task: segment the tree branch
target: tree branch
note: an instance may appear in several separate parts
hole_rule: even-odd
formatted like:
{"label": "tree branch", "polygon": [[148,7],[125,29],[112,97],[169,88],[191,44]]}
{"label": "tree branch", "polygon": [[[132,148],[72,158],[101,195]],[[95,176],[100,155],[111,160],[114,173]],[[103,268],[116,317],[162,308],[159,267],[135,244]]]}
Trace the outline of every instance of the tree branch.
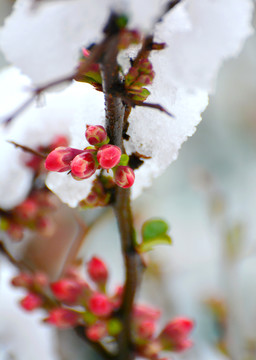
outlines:
{"label": "tree branch", "polygon": [[[136,291],[140,280],[142,267],[140,257],[136,251],[134,246],[135,242],[135,234],[133,226],[133,221],[130,203],[130,190],[117,187],[115,193],[115,199],[113,206],[121,237],[121,242],[126,272],[126,278],[122,304],[118,313],[119,318],[122,323],[122,330],[118,338],[118,353],[117,358],[121,360],[130,360],[134,359],[131,337],[131,321],[133,304]],[[122,135],[123,131],[125,108],[120,97],[111,94],[115,87],[119,88],[120,82],[118,72],[117,56],[118,50],[118,32],[114,26],[112,27],[110,22],[106,32],[109,37],[108,45],[101,61],[102,67],[103,89],[105,96],[106,126],[109,138],[111,144],[119,146],[124,153],[124,149]],[[116,20],[113,17],[112,21]]]}

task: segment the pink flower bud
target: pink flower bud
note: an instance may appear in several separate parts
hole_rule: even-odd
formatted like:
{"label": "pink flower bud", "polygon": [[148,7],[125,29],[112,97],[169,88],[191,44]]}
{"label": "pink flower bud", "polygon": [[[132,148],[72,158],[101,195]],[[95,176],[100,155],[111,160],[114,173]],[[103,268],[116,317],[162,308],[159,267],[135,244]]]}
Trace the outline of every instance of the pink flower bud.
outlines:
{"label": "pink flower bud", "polygon": [[28,198],[27,199],[23,201],[20,205],[18,205],[15,209],[17,216],[23,219],[24,220],[31,220],[35,218],[37,214],[38,210],[38,205],[34,199]]}
{"label": "pink flower bud", "polygon": [[152,338],[155,332],[156,328],[156,326],[155,321],[149,320],[144,320],[138,324],[136,328],[138,337],[142,339],[146,339],[148,340]]}
{"label": "pink flower bud", "polygon": [[173,340],[181,339],[182,338],[186,338],[193,328],[195,323],[191,320],[187,318],[183,317],[178,317],[166,324],[166,325],[162,332],[162,334],[163,334]]}
{"label": "pink flower bud", "polygon": [[105,264],[102,260],[97,257],[93,257],[89,262],[87,268],[88,273],[92,280],[97,283],[105,283],[108,277],[108,270]]}
{"label": "pink flower bud", "polygon": [[24,273],[20,273],[20,274],[14,277],[11,282],[13,286],[22,287],[29,287],[32,283],[32,276],[30,274]]}
{"label": "pink flower bud", "polygon": [[34,274],[33,281],[33,285],[38,288],[40,289],[44,288],[48,285],[49,281],[47,275],[45,273],[41,272],[38,272]]}
{"label": "pink flower bud", "polygon": [[112,145],[103,145],[99,150],[97,154],[97,158],[100,165],[103,169],[110,169],[114,167],[119,163],[121,156],[121,150],[118,146]]}
{"label": "pink flower bud", "polygon": [[49,317],[45,321],[59,328],[64,329],[65,329],[76,326],[78,324],[79,316],[78,314],[68,309],[62,308],[54,308],[56,309],[52,309],[49,313]]}
{"label": "pink flower bud", "polygon": [[82,284],[75,280],[71,279],[63,279],[51,284],[51,289],[54,295],[58,300],[66,302],[70,304],[71,303],[75,303],[82,294],[84,289]]}
{"label": "pink flower bud", "polygon": [[189,339],[184,339],[177,341],[175,344],[174,350],[175,349],[177,351],[183,351],[187,349],[192,347],[193,346],[193,342]]}
{"label": "pink flower bud", "polygon": [[62,135],[59,135],[55,137],[53,141],[50,145],[49,148],[52,150],[56,149],[58,147],[64,147],[68,146],[68,140],[66,136]]}
{"label": "pink flower bud", "polygon": [[94,324],[86,329],[85,333],[89,340],[96,342],[100,340],[106,336],[108,334],[106,324],[103,322],[98,322]]}
{"label": "pink flower bud", "polygon": [[115,310],[119,308],[121,304],[123,296],[124,289],[123,286],[117,286],[117,287],[113,296],[112,296],[111,300],[113,307]]}
{"label": "pink flower bud", "polygon": [[73,177],[80,179],[86,179],[90,177],[94,174],[97,169],[97,164],[92,153],[88,151],[85,151],[75,157],[71,163],[71,172]]}
{"label": "pink flower bud", "polygon": [[70,164],[74,157],[83,152],[84,151],[68,147],[59,147],[57,148],[51,152],[50,152],[45,161],[45,166],[47,170],[52,171],[62,172],[70,170]]}
{"label": "pink flower bud", "polygon": [[90,311],[95,315],[101,317],[105,317],[109,316],[112,311],[112,305],[110,301],[106,295],[101,293],[95,292],[90,298],[88,306]]}
{"label": "pink flower bud", "polygon": [[107,139],[107,134],[103,126],[97,125],[95,126],[91,125],[87,125],[87,128],[85,134],[87,140],[91,145],[95,145],[99,144],[103,142]]}
{"label": "pink flower bud", "polygon": [[28,295],[23,298],[20,302],[21,305],[23,309],[27,311],[31,311],[35,309],[40,307],[41,306],[43,302],[40,296],[34,293],[29,293]]}
{"label": "pink flower bud", "polygon": [[132,186],[135,180],[135,175],[133,170],[128,166],[119,166],[116,170],[114,176],[114,180],[117,186],[124,188],[128,188]]}
{"label": "pink flower bud", "polygon": [[140,321],[143,320],[156,321],[160,318],[161,314],[161,311],[158,309],[154,308],[150,306],[144,305],[140,305],[136,304],[134,307],[133,312],[133,317],[136,322],[136,320]]}

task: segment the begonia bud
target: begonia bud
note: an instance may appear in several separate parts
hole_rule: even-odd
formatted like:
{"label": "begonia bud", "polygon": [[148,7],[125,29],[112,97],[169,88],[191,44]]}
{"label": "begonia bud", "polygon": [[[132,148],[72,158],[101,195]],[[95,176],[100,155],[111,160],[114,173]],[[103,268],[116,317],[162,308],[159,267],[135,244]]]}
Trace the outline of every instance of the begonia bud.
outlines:
{"label": "begonia bud", "polygon": [[133,170],[128,166],[119,166],[116,170],[114,174],[114,180],[117,186],[124,188],[128,188],[132,186],[135,180],[135,175]]}
{"label": "begonia bud", "polygon": [[85,134],[87,141],[92,145],[96,145],[102,143],[107,140],[107,135],[106,131],[103,126],[97,125],[87,125],[86,131]]}
{"label": "begonia bud", "polygon": [[49,317],[45,321],[59,328],[64,329],[65,329],[76,326],[78,324],[79,316],[78,314],[68,309],[62,308],[54,308],[56,309],[52,309],[49,313]]}
{"label": "begonia bud", "polygon": [[105,283],[108,277],[108,270],[106,265],[101,259],[97,257],[93,257],[89,262],[87,266],[87,270],[89,275],[94,282],[99,283]]}
{"label": "begonia bud", "polygon": [[103,322],[97,322],[86,329],[85,333],[89,340],[96,342],[100,340],[108,334],[106,324]]}
{"label": "begonia bud", "polygon": [[70,164],[73,159],[79,154],[83,152],[82,150],[77,149],[69,147],[59,147],[57,148],[51,152],[50,152],[45,161],[45,168],[50,171],[53,171],[62,172],[70,170]]}
{"label": "begonia bud", "polygon": [[24,220],[30,220],[34,219],[37,214],[38,210],[38,206],[37,202],[33,199],[32,198],[28,198],[25,200],[15,208],[16,213],[18,217],[22,218]]}
{"label": "begonia bud", "polygon": [[71,163],[71,173],[73,177],[80,179],[86,179],[90,177],[94,174],[97,169],[98,166],[92,153],[88,151],[84,151],[73,159]]}
{"label": "begonia bud", "polygon": [[133,316],[134,320],[139,320],[137,321],[146,320],[150,320],[155,321],[159,319],[161,315],[161,311],[160,310],[147,305],[142,305],[136,304],[133,309]]}
{"label": "begonia bud", "polygon": [[43,302],[40,296],[34,293],[29,293],[28,295],[23,298],[20,302],[21,305],[23,309],[27,311],[31,311],[35,309],[40,307],[41,306]]}
{"label": "begonia bud", "polygon": [[167,324],[159,336],[159,340],[161,341],[164,348],[165,349],[173,350],[178,351],[182,351],[192,346],[192,341],[187,338],[194,326],[194,322],[187,318],[182,317],[178,317],[167,323]]}
{"label": "begonia bud", "polygon": [[11,283],[13,286],[22,287],[28,287],[32,284],[33,280],[32,276],[30,274],[26,273],[21,273],[19,274],[13,278],[12,277]]}
{"label": "begonia bud", "polygon": [[88,306],[90,311],[95,315],[101,317],[105,317],[109,316],[112,311],[112,305],[110,301],[106,295],[101,293],[95,292],[90,298]]}
{"label": "begonia bud", "polygon": [[136,328],[138,337],[142,339],[146,339],[148,340],[152,338],[154,334],[156,329],[156,325],[155,321],[151,320],[144,320],[138,324]]}
{"label": "begonia bud", "polygon": [[171,339],[175,339],[186,338],[193,328],[195,323],[191,320],[187,318],[183,317],[177,317],[166,324],[165,328],[163,329],[162,334],[163,334],[171,338]]}
{"label": "begonia bud", "polygon": [[51,285],[51,289],[54,295],[58,300],[63,301],[69,303],[75,303],[83,292],[84,288],[82,284],[75,280],[71,279],[62,279],[52,284]]}
{"label": "begonia bud", "polygon": [[110,169],[114,167],[119,163],[121,156],[121,150],[118,146],[112,145],[103,145],[99,150],[97,154],[97,158],[100,165],[103,169]]}

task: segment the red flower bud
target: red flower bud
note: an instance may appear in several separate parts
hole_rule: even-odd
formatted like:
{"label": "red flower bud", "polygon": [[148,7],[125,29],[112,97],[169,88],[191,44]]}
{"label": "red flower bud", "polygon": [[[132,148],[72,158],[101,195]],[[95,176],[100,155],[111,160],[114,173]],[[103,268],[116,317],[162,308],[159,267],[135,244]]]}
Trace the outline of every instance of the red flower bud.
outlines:
{"label": "red flower bud", "polygon": [[97,125],[95,126],[91,125],[87,125],[87,128],[85,134],[87,140],[91,145],[95,145],[99,144],[103,142],[107,139],[107,134],[103,126]]}
{"label": "red flower bud", "polygon": [[140,305],[136,304],[134,307],[133,312],[133,317],[135,321],[138,320],[138,321],[145,320],[150,320],[155,321],[159,319],[161,315],[161,311],[157,309],[150,306],[144,305]]}
{"label": "red flower bud", "polygon": [[89,262],[87,266],[87,270],[89,275],[94,282],[99,283],[105,283],[108,277],[108,270],[105,264],[102,260],[97,257],[93,257]]}
{"label": "red flower bud", "polygon": [[87,328],[85,332],[87,337],[92,341],[96,342],[100,340],[108,334],[106,324],[103,322],[98,322]]}
{"label": "red flower bud", "polygon": [[40,307],[41,306],[43,302],[40,296],[34,293],[29,293],[28,295],[23,298],[20,302],[21,305],[23,309],[27,311],[31,311],[35,309]]}
{"label": "red flower bud", "polygon": [[123,286],[117,286],[117,287],[114,294],[111,299],[112,304],[114,308],[114,309],[118,309],[120,307],[122,300],[124,290]]}
{"label": "red flower bud", "polygon": [[138,324],[136,328],[138,337],[142,339],[146,339],[148,340],[152,338],[155,332],[156,328],[156,326],[155,321],[149,320],[144,320]]}
{"label": "red flower bud", "polygon": [[102,317],[106,317],[109,316],[112,311],[112,305],[110,301],[107,296],[101,293],[95,292],[91,297],[88,305],[89,309],[94,315]]}
{"label": "red flower bud", "polygon": [[42,289],[40,288],[45,288],[48,284],[49,283],[48,278],[46,274],[42,272],[38,272],[34,274],[33,281],[33,285],[36,287]]}
{"label": "red flower bud", "polygon": [[120,187],[124,188],[128,188],[132,186],[135,180],[135,175],[133,170],[128,166],[119,166],[116,170],[114,176],[114,180],[116,184]]}
{"label": "red flower bud", "polygon": [[14,277],[11,282],[13,286],[22,287],[29,287],[32,283],[32,276],[30,274],[24,273],[20,273],[20,274]]}
{"label": "red flower bud", "polygon": [[78,324],[79,316],[78,314],[68,309],[62,308],[54,308],[56,309],[52,309],[49,313],[49,317],[45,320],[49,323],[56,326],[57,327],[63,329],[65,329],[76,326]]}
{"label": "red flower bud", "polygon": [[166,325],[162,332],[162,334],[163,334],[173,340],[179,339],[182,338],[186,338],[193,328],[195,323],[191,320],[187,318],[182,317],[178,317],[166,324]]}
{"label": "red flower bud", "polygon": [[52,284],[51,285],[51,289],[54,295],[58,300],[63,301],[69,303],[75,303],[78,299],[80,295],[82,295],[84,289],[83,284],[75,280],[71,279],[62,279]]}
{"label": "red flower bud", "polygon": [[62,172],[70,170],[70,164],[74,157],[83,152],[84,151],[68,147],[59,147],[57,148],[51,152],[50,152],[45,161],[45,166],[47,170],[52,171]]}
{"label": "red flower bud", "polygon": [[15,210],[18,217],[22,218],[24,220],[31,220],[35,218],[37,214],[38,210],[38,206],[37,202],[34,199],[28,198],[27,199],[23,201],[20,205],[17,206]]}
{"label": "red flower bud", "polygon": [[159,339],[162,343],[164,349],[169,349],[177,351],[181,351],[186,349],[192,346],[192,342],[187,337],[193,328],[194,323],[191,319],[181,317],[177,317],[168,323],[167,324],[159,336]]}
{"label": "red flower bud", "polygon": [[59,135],[55,137],[53,141],[50,145],[49,148],[52,150],[56,149],[58,147],[64,147],[68,146],[68,140],[66,136],[62,135]]}
{"label": "red flower bud", "polygon": [[76,178],[82,179],[86,179],[90,177],[94,174],[97,169],[97,164],[92,153],[88,151],[85,151],[75,157],[71,163],[71,171],[72,175]]}
{"label": "red flower bud", "polygon": [[103,169],[110,169],[114,167],[119,163],[121,156],[121,150],[118,146],[112,145],[103,145],[99,150],[97,154],[97,158],[100,165]]}

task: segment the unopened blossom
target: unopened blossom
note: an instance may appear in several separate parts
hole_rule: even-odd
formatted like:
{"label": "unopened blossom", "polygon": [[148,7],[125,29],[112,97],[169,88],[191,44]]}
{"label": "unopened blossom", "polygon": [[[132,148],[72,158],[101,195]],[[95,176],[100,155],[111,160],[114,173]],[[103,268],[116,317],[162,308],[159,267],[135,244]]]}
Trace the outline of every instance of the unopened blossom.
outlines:
{"label": "unopened blossom", "polygon": [[118,146],[112,145],[104,145],[98,150],[97,155],[97,159],[100,165],[103,169],[111,169],[116,166],[119,162],[121,157],[121,150]]}
{"label": "unopened blossom", "polygon": [[100,321],[88,327],[85,331],[86,335],[90,340],[95,342],[100,340],[108,334],[107,329],[106,323]]}
{"label": "unopened blossom", "polygon": [[38,308],[42,305],[43,302],[40,296],[34,293],[30,293],[24,297],[20,302],[20,304],[24,310],[29,311],[31,311]]}
{"label": "unopened blossom", "polygon": [[69,303],[75,303],[83,291],[83,286],[78,281],[71,279],[65,279],[65,278],[51,284],[51,289],[55,297],[59,300]]}
{"label": "unopened blossom", "polygon": [[85,134],[87,140],[91,145],[95,145],[99,144],[103,142],[107,139],[107,135],[106,131],[103,126],[99,125],[93,126],[95,125],[87,125],[86,131]]}
{"label": "unopened blossom", "polygon": [[87,266],[87,270],[89,275],[94,282],[99,283],[104,283],[107,281],[108,277],[108,270],[106,264],[99,258],[94,256],[89,262]]}
{"label": "unopened blossom", "polygon": [[65,308],[56,308],[51,310],[50,309],[49,315],[45,322],[47,322],[57,327],[62,329],[66,329],[71,328],[78,324],[79,316],[78,314],[73,311],[70,310]]}
{"label": "unopened blossom", "polygon": [[98,167],[98,165],[93,154],[92,153],[88,151],[84,151],[79,154],[79,155],[75,156],[71,163],[71,173],[74,178],[81,179],[86,179],[90,177],[94,174]]}
{"label": "unopened blossom", "polygon": [[120,187],[125,188],[130,188],[134,183],[135,179],[135,175],[133,170],[128,166],[119,166],[116,170],[114,174],[114,180],[116,184]]}
{"label": "unopened blossom", "polygon": [[52,171],[62,172],[70,170],[70,165],[72,160],[79,154],[83,152],[82,150],[74,149],[76,148],[64,147],[58,147],[50,153],[47,157],[45,162],[45,166],[47,170]]}
{"label": "unopened blossom", "polygon": [[112,306],[111,302],[108,297],[104,294],[96,292],[91,297],[89,301],[88,307],[91,312],[95,315],[101,317],[106,317],[110,315],[112,311]]}

